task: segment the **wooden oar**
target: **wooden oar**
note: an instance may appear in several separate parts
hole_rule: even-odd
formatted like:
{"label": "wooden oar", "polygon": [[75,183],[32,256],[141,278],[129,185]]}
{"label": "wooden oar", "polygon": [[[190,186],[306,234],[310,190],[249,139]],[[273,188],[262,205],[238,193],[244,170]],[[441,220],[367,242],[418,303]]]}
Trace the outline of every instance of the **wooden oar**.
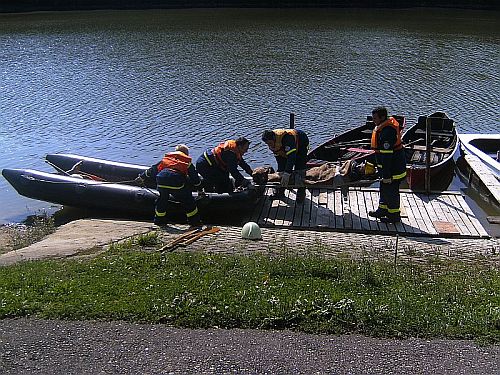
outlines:
{"label": "wooden oar", "polygon": [[181,242],[189,238],[199,232],[202,231],[202,228],[197,228],[190,230],[180,235],[173,240],[169,242],[163,246],[157,251],[162,252],[166,250],[170,250],[172,248],[176,246]]}
{"label": "wooden oar", "polygon": [[177,244],[180,246],[186,246],[194,242],[205,235],[212,234],[216,233],[220,231],[220,228],[216,227],[211,227],[213,228],[208,228],[199,232]]}

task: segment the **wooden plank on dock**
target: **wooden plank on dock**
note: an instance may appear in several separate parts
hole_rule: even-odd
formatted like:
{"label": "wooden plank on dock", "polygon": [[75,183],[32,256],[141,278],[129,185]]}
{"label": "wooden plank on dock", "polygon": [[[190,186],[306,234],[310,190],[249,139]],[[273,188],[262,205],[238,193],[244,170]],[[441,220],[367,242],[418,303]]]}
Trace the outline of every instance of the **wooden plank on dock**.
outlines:
{"label": "wooden plank on dock", "polygon": [[358,211],[361,222],[361,229],[364,230],[370,230],[370,225],[367,207],[366,200],[366,195],[363,191],[357,190],[354,192],[356,193],[356,197],[359,209]]}
{"label": "wooden plank on dock", "polygon": [[301,227],[308,228],[310,227],[311,210],[312,204],[312,199],[311,190],[307,189],[306,190],[306,197],[303,205],[304,205],[301,221]]}
{"label": "wooden plank on dock", "polygon": [[331,213],[328,209],[328,197],[327,192],[324,188],[319,190],[318,205],[318,210],[317,227],[325,228],[329,228],[329,218]]}
{"label": "wooden plank on dock", "polygon": [[328,199],[328,203],[327,207],[329,211],[329,227],[332,228],[337,228],[336,222],[335,205],[335,191],[333,190],[328,190],[327,193]]}
{"label": "wooden plank on dock", "polygon": [[412,194],[413,199],[415,203],[415,206],[427,229],[426,233],[433,234],[438,234],[432,222],[434,220],[438,220],[435,211],[432,206],[431,202],[432,196],[425,195],[419,194]]}
{"label": "wooden plank on dock", "polygon": [[419,227],[414,216],[413,212],[413,208],[408,199],[407,193],[401,193],[401,205],[405,207],[406,216],[402,216],[402,222],[405,227],[406,232],[408,233],[421,234],[422,232]]}
{"label": "wooden plank on dock", "polygon": [[348,229],[352,229],[353,227],[353,223],[351,211],[352,208],[349,199],[349,192],[347,192],[347,195],[342,194],[341,197],[342,206],[343,214],[344,228]]}
{"label": "wooden plank on dock", "polygon": [[348,198],[349,196],[349,204],[351,211],[353,229],[360,230],[362,229],[361,224],[361,220],[359,212],[359,208],[357,200],[357,195],[355,190],[349,189]]}
{"label": "wooden plank on dock", "polygon": [[314,228],[315,227],[317,226],[318,213],[319,193],[319,189],[312,189],[311,193],[312,197],[311,216],[310,223],[310,227]]}
{"label": "wooden plank on dock", "polygon": [[[364,191],[365,203],[365,205],[368,213],[370,211],[375,211],[378,206],[378,203],[374,203],[371,192],[369,190],[368,192]],[[369,222],[370,230],[375,231],[379,231],[380,229],[378,224],[377,219],[367,215],[368,220]]]}
{"label": "wooden plank on dock", "polygon": [[344,223],[344,216],[343,210],[342,195],[340,190],[336,190],[335,192],[334,190],[335,208],[335,212],[334,210],[335,218],[335,227],[339,229],[341,229],[345,228]]}
{"label": "wooden plank on dock", "polygon": [[479,221],[475,216],[471,209],[466,202],[464,197],[462,196],[456,196],[456,198],[460,206],[464,211],[471,222],[473,227],[476,231],[478,236],[483,237],[489,237],[487,233]]}
{"label": "wooden plank on dock", "polygon": [[459,229],[460,234],[468,236],[472,234],[465,221],[464,223],[464,218],[461,214],[460,209],[456,207],[457,203],[456,199],[452,199],[455,197],[446,194],[442,194],[440,199],[442,199],[446,207],[449,214],[448,218],[452,220]]}
{"label": "wooden plank on dock", "polygon": [[[371,191],[370,193],[374,210],[377,210],[379,206],[379,193],[375,191]],[[386,223],[380,222],[378,219],[377,222],[380,232],[387,232],[390,230],[389,229]]]}
{"label": "wooden plank on dock", "polygon": [[283,223],[284,226],[291,226],[293,222],[294,212],[297,205],[296,202],[296,190],[290,190],[289,194],[288,195],[288,203],[286,207]]}

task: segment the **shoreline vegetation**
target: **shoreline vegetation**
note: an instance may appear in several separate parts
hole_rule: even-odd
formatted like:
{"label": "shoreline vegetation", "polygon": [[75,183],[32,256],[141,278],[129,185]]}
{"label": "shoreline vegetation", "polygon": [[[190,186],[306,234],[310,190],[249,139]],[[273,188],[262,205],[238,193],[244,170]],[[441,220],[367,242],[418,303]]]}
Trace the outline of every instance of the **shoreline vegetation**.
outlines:
{"label": "shoreline vegetation", "polygon": [[285,244],[279,256],[210,254],[210,248],[203,251],[161,254],[156,251],[161,245],[157,234],[153,232],[111,246],[107,251],[96,256],[70,260],[26,262],[0,268],[0,318],[33,317],[48,319],[120,321],[161,324],[189,328],[234,328],[285,329],[318,334],[338,334],[357,333],[375,337],[472,339],[479,343],[500,344],[500,269],[496,266],[429,259],[426,263],[406,262],[394,263],[381,260],[359,260],[347,258],[327,258],[321,255],[321,248],[307,256],[292,254]]}
{"label": "shoreline vegetation", "polygon": [[385,0],[374,1],[362,0],[355,1],[335,0],[319,0],[309,1],[287,0],[255,1],[215,0],[125,0],[74,0],[70,1],[60,0],[3,0],[0,5],[0,13],[46,11],[104,10],[126,10],[204,8],[412,8],[416,7],[425,8],[448,8],[478,10],[500,10],[499,1],[487,0],[471,0],[447,1],[439,0],[435,1],[427,0],[418,1],[410,0],[405,1]]}

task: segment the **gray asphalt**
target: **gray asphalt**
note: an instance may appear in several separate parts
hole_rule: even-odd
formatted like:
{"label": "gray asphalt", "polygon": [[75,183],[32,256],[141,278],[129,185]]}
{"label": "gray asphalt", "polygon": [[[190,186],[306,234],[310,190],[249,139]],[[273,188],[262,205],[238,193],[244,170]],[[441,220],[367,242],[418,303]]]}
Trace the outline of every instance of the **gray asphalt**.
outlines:
{"label": "gray asphalt", "polygon": [[355,335],[334,336],[328,335],[313,335],[283,331],[231,330],[198,330],[178,329],[160,325],[141,325],[118,322],[75,322],[28,319],[0,319],[0,374],[248,374],[485,374],[500,374],[500,346],[479,346],[470,341],[455,340],[387,339],[378,339]]}

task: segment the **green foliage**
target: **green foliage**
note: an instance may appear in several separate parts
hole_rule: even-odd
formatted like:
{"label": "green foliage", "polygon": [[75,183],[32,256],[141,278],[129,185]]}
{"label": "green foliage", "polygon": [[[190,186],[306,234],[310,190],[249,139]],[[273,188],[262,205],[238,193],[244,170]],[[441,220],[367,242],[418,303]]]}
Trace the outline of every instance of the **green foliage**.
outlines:
{"label": "green foliage", "polygon": [[490,342],[500,342],[500,275],[497,269],[454,263],[434,263],[426,265],[402,264],[396,268],[391,263],[320,258],[319,256],[301,257],[286,255],[280,257],[211,255],[196,253],[147,253],[135,251],[134,246],[154,243],[152,237],[114,246],[109,252],[91,260],[31,262],[0,268],[0,318],[32,315],[45,318],[121,320],[140,322],[164,323],[185,327],[197,327],[293,329],[318,333],[343,333],[354,332],[377,336],[473,338]]}

